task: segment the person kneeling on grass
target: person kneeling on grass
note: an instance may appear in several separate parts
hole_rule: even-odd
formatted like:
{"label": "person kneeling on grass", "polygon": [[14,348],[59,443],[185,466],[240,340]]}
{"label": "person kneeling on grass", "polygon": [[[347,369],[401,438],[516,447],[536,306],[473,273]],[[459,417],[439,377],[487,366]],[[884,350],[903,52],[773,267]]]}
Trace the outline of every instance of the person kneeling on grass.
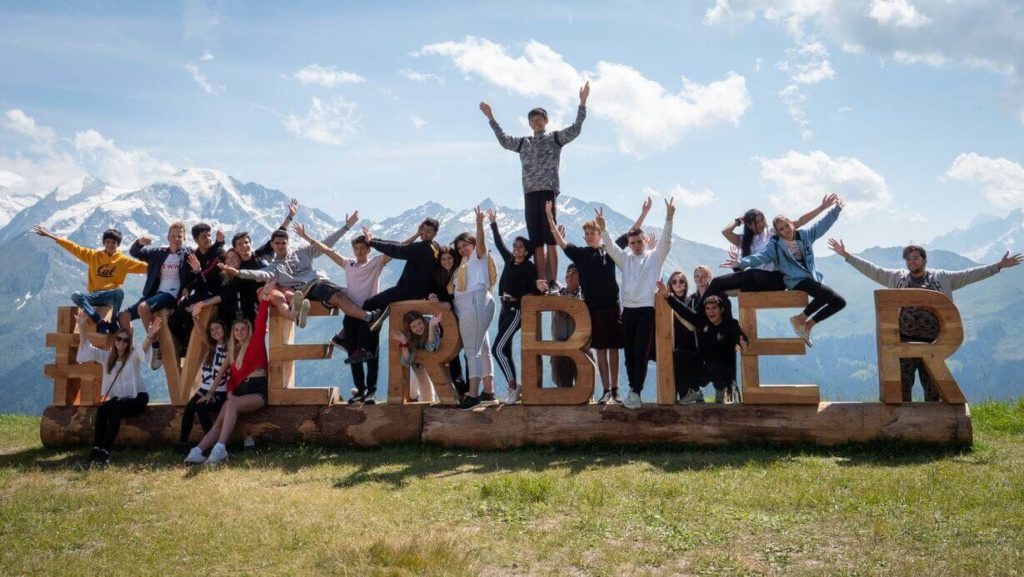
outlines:
{"label": "person kneeling on grass", "polygon": [[[229,375],[227,383],[228,397],[214,424],[197,446],[192,448],[185,460],[186,464],[216,464],[227,459],[228,453],[225,446],[236,424],[239,414],[254,412],[264,407],[267,403],[268,387],[267,371],[268,361],[265,339],[269,310],[270,295],[276,288],[273,283],[268,283],[259,292],[260,305],[254,327],[246,319],[237,320],[233,325],[228,343],[226,363],[221,367],[220,372],[227,370]],[[223,375],[219,373],[214,382],[219,382]],[[208,458],[203,457],[206,450],[211,450]]]}
{"label": "person kneeling on grass", "polygon": [[227,392],[223,369],[227,355],[227,325],[219,319],[212,319],[206,329],[208,351],[201,368],[201,381],[198,389],[185,406],[182,418],[178,450],[183,454],[187,453],[187,444],[197,416],[205,434],[211,429],[214,421],[227,399]]}
{"label": "person kneeling on grass", "polygon": [[704,384],[711,382],[715,388],[715,403],[738,402],[735,357],[737,350],[745,351],[748,345],[748,341],[737,320],[723,315],[724,307],[721,296],[712,295],[703,301],[704,315],[698,314],[672,293],[662,281],[657,281],[658,295],[667,299],[674,312],[696,329],[701,370],[696,380],[691,382],[690,390],[678,403],[687,404],[704,401],[700,389]]}
{"label": "person kneeling on grass", "polygon": [[[83,330],[87,315],[80,311],[77,317],[81,339],[76,358],[78,363],[97,362],[102,366],[101,400],[96,413],[94,433],[94,446],[84,466],[88,468],[93,465],[104,466],[109,463],[111,448],[118,434],[122,419],[142,412],[148,404],[149,397],[141,374],[142,354],[132,345],[132,331],[128,327],[119,328],[115,334],[113,346],[109,352],[93,346],[85,336]],[[152,354],[151,344],[162,325],[162,319],[157,316],[149,326],[142,348],[143,352]]]}
{"label": "person kneeling on grass", "polygon": [[[395,332],[393,336],[396,345],[400,347],[400,364],[411,369],[410,392],[408,402],[415,402],[421,401],[433,403],[435,399],[432,381],[425,367],[416,361],[416,353],[421,350],[431,352],[438,350],[441,342],[441,329],[439,325],[441,321],[443,313],[439,312],[430,319],[429,323],[425,321],[424,315],[415,311],[411,311],[405,314],[403,321],[404,328],[403,332]],[[416,392],[412,392],[414,383]]]}

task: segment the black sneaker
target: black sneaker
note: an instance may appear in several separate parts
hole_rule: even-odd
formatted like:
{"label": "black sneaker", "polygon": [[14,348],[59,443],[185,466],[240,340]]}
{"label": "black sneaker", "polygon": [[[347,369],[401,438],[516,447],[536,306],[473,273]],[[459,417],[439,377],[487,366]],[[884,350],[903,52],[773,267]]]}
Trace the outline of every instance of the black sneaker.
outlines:
{"label": "black sneaker", "polygon": [[371,332],[375,332],[379,331],[384,321],[388,318],[390,309],[389,307],[382,310],[378,309],[370,312],[370,317],[367,322],[369,323],[369,328]]}
{"label": "black sneaker", "polygon": [[331,344],[340,349],[345,349],[346,331],[343,329],[331,338]]}
{"label": "black sneaker", "polygon": [[556,280],[552,280],[547,282],[548,290],[548,294],[555,295],[559,293],[563,286]]}
{"label": "black sneaker", "polygon": [[611,390],[611,396],[612,394],[611,400],[617,403],[621,403],[621,400],[619,396],[619,388],[614,386]]}
{"label": "black sneaker", "polygon": [[358,390],[353,388],[352,395],[347,402],[348,404],[352,405],[364,402],[364,400],[366,393]]}
{"label": "black sneaker", "polygon": [[480,403],[485,402],[496,402],[496,396],[494,393],[482,392],[479,396],[478,400]]}
{"label": "black sneaker", "polygon": [[119,328],[117,322],[101,321],[97,325],[97,332],[101,334],[112,334],[116,333]]}
{"label": "black sneaker", "polygon": [[375,393],[369,391],[363,399],[363,405],[375,405]]}
{"label": "black sneaker", "polygon": [[354,364],[360,364],[376,358],[376,354],[366,349],[359,349],[348,356],[344,362],[349,365]]}
{"label": "black sneaker", "polygon": [[465,410],[472,409],[480,405],[482,399],[466,395],[463,399],[459,405],[459,409]]}
{"label": "black sneaker", "polygon": [[612,390],[607,389],[606,388],[597,402],[597,404],[601,405],[605,405],[611,400],[613,395]]}
{"label": "black sneaker", "polygon": [[104,468],[108,466],[110,461],[110,455],[108,451],[104,449],[93,449],[98,451],[96,457],[92,461],[92,468]]}

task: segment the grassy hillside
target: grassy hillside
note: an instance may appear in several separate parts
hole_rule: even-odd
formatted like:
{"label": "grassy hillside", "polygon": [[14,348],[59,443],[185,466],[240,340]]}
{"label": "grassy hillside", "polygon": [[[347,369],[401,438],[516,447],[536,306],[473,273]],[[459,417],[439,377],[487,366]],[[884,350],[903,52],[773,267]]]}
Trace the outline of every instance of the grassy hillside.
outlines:
{"label": "grassy hillside", "polygon": [[235,453],[229,465],[213,470],[187,470],[166,451],[120,451],[108,470],[80,472],[74,466],[81,452],[47,451],[38,445],[38,418],[0,415],[0,574],[165,575],[675,575],[1018,575],[1024,566],[1024,401],[973,406],[976,434],[972,450],[942,450],[903,446],[857,447],[831,450],[754,447],[716,450],[614,449],[535,449],[498,453],[478,453],[412,446],[363,451],[303,446],[263,447],[251,454]]}

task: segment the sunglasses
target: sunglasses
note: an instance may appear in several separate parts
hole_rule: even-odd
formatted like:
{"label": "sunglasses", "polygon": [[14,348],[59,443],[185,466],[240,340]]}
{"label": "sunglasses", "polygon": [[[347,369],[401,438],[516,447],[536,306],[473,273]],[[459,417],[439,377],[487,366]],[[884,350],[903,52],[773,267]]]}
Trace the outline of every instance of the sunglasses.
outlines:
{"label": "sunglasses", "polygon": [[118,342],[124,342],[126,343],[130,341],[130,338],[129,338],[125,336],[117,336],[119,337],[115,337],[115,341]]}
{"label": "sunglasses", "polygon": [[685,281],[681,279],[674,279],[671,281],[671,284],[686,284],[686,281]]}

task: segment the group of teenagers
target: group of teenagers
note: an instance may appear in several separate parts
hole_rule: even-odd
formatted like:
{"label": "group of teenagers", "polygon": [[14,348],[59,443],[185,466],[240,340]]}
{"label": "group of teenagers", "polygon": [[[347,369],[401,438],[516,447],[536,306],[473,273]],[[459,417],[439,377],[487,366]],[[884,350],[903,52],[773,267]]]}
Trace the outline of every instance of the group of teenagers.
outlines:
{"label": "group of teenagers", "polygon": [[[441,223],[426,217],[411,238],[378,240],[366,226],[351,241],[351,256],[342,255],[333,248],[359,221],[358,211],[346,216],[344,226],[320,240],[294,220],[300,206],[289,202],[287,216],[266,243],[255,249],[249,232],[236,232],[227,249],[223,233],[202,222],[190,228],[195,248],[185,244],[185,225],[178,221],[169,226],[166,246],[156,246],[145,235],[134,242],[127,255],[120,252],[121,234],[112,228],[102,234],[103,248],[89,250],[37,226],[34,232],[52,239],[88,266],[88,290],[72,294],[83,334],[90,319],[98,332],[115,335],[109,351],[81,339],[78,362],[97,361],[102,367],[101,401],[96,414],[94,445],[86,463],[106,465],[122,419],[145,410],[149,400],[141,373],[143,363],[155,369],[163,365],[158,337],[165,308],[176,351],[185,351],[201,311],[216,305],[216,315],[203,327],[208,346],[196,392],[185,406],[178,445],[188,464],[215,464],[228,458],[226,445],[239,416],[266,406],[268,357],[265,339],[270,309],[304,328],[312,300],[344,312],[342,327],[331,343],[347,352],[354,384],[348,403],[374,404],[379,366],[379,330],[393,302],[420,299],[439,303],[433,316],[412,312],[392,321],[392,346],[400,348],[400,362],[411,371],[410,401],[435,401],[434,386],[416,353],[439,348],[443,314],[456,316],[464,355],[449,362],[451,381],[463,410],[496,400],[493,365],[497,364],[508,386],[505,404],[518,403],[521,389],[513,356],[513,338],[520,328],[522,299],[528,295],[555,294],[583,300],[591,318],[591,352],[597,363],[602,389],[597,402],[638,409],[654,347],[655,299],[666,298],[674,313],[674,363],[678,403],[704,402],[703,386],[713,384],[716,402],[739,401],[735,353],[748,345],[728,299],[738,291],[802,290],[811,298],[805,309],[790,319],[795,334],[811,346],[811,329],[843,309],[846,300],[823,282],[815,263],[814,244],[835,224],[844,205],[831,193],[816,208],[794,220],[779,214],[769,225],[763,212],[752,208],[721,231],[732,247],[723,267],[733,271],[716,277],[705,264],[693,271],[694,291],[683,271],[673,271],[663,283],[663,266],[672,246],[674,203],[668,199],[660,239],[642,228],[653,201],[646,199],[633,226],[616,238],[600,209],[582,226],[583,246],[570,243],[557,220],[560,150],[581,134],[590,84],[580,89],[580,105],[573,125],[547,132],[547,111],[537,107],[528,113],[531,136],[511,137],[504,132],[486,103],[479,104],[501,146],[520,155],[527,236],[515,236],[509,248],[499,231],[497,211],[475,208],[475,230],[460,232],[448,246],[434,241]],[[884,269],[847,252],[841,240],[828,239],[830,248],[868,277],[889,288],[923,288],[947,293],[1021,263],[1024,257],[1007,253],[998,263],[962,271],[927,270],[925,248],[915,245],[904,248],[907,270]],[[938,337],[938,320],[925,309],[902,309],[900,317],[901,339],[926,342]],[[938,400],[938,393],[918,359],[901,360],[904,401],[910,401],[915,375],[921,378],[926,400]],[[147,275],[140,300],[122,311],[123,283],[130,272]],[[557,386],[573,386],[574,366],[565,359],[552,359],[552,378]],[[324,255],[344,270],[345,286],[332,282],[313,262]],[[380,291],[380,274],[391,259],[404,262],[396,285]],[[571,319],[558,313],[552,319],[553,337],[566,340],[573,330]],[[619,397],[619,349],[623,350],[629,392]],[[563,284],[558,281],[558,248],[570,261]],[[131,325],[139,319],[146,335],[140,348],[135,346]],[[196,418],[206,434],[190,449],[188,443]],[[486,219],[501,267],[487,248]],[[498,329],[492,346],[488,332],[497,311]],[[292,248],[290,231],[306,243]],[[104,306],[112,310],[107,320],[95,308]]]}

